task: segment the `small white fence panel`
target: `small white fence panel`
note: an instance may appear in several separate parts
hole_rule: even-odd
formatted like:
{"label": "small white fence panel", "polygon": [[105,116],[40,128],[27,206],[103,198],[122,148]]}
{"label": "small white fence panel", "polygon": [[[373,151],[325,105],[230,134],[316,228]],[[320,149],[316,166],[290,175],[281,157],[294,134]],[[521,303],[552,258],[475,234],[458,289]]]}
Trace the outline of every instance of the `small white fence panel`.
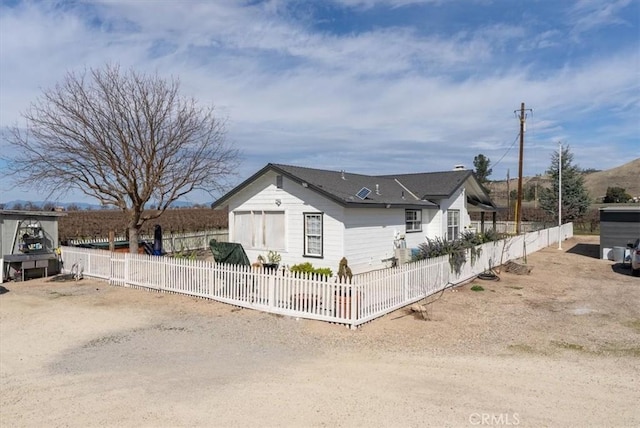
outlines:
{"label": "small white fence panel", "polygon": [[562,226],[533,232],[482,245],[473,261],[468,250],[467,261],[461,267],[460,272],[453,272],[447,256],[423,260],[394,267],[355,275],[349,281],[341,281],[337,278],[292,273],[282,270],[275,271],[257,267],[220,264],[207,261],[124,253],[112,253],[107,251],[72,247],[61,247],[64,273],[76,269],[84,275],[108,280],[113,285],[138,287],[195,296],[268,312],[357,326],[443,290],[448,287],[474,278],[479,274],[512,260],[523,258],[528,254],[573,236],[573,223]]}

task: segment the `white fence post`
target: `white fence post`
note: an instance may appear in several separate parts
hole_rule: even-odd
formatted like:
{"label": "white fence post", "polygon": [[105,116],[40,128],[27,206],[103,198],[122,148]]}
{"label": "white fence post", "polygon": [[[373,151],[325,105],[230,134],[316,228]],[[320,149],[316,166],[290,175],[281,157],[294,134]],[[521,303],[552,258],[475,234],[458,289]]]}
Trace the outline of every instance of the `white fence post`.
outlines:
{"label": "white fence post", "polygon": [[267,306],[270,308],[274,308],[275,306],[275,296],[276,282],[277,278],[280,274],[277,270],[273,275],[269,275],[268,282]]}
{"label": "white fence post", "polygon": [[165,288],[167,288],[167,279],[168,275],[167,274],[167,270],[171,268],[170,267],[169,263],[163,263],[161,267],[161,271],[160,273],[161,275],[159,287],[161,290]]}
{"label": "white fence post", "polygon": [[129,287],[130,282],[129,271],[129,263],[130,257],[128,253],[126,253],[124,259],[124,280],[125,286]]}

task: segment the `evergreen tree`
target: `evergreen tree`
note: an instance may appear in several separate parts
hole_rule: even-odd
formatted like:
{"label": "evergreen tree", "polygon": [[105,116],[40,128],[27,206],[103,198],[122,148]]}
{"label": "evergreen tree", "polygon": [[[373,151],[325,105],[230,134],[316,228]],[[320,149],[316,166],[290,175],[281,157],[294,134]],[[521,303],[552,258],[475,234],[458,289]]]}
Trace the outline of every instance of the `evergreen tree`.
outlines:
{"label": "evergreen tree", "polygon": [[[523,187],[523,197],[525,201],[533,201],[536,197],[536,184],[529,184],[524,186]],[[517,198],[517,194],[516,192],[516,196]]]}
{"label": "evergreen tree", "polygon": [[626,189],[619,187],[608,187],[607,190],[606,195],[603,199],[603,203],[625,203],[629,201],[631,197],[627,192],[626,194]]}
{"label": "evergreen tree", "polygon": [[[579,167],[573,164],[573,156],[568,146],[561,146],[562,156],[561,162],[562,180],[562,223],[573,221],[582,218],[586,213],[590,203],[590,199],[584,185],[584,179]],[[551,164],[548,170],[546,171],[552,180],[552,185],[550,189],[541,189],[539,197],[541,208],[548,213],[553,215],[557,220],[558,216],[559,163],[559,156],[557,151],[554,151],[551,156]]]}
{"label": "evergreen tree", "polygon": [[478,154],[480,155],[475,156],[473,162],[475,169],[475,174],[480,183],[484,184],[488,182],[488,176],[492,174],[492,169],[489,167],[491,163],[490,159],[486,157],[482,154]]}

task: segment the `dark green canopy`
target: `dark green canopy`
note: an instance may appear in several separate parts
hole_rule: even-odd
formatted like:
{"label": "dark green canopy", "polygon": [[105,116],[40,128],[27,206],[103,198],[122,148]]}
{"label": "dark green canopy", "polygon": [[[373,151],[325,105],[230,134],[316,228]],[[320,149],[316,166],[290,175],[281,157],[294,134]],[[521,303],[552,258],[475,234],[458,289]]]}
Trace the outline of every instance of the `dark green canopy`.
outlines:
{"label": "dark green canopy", "polygon": [[225,242],[217,242],[214,238],[210,242],[210,248],[214,258],[217,263],[223,263],[249,266],[250,262],[241,244]]}

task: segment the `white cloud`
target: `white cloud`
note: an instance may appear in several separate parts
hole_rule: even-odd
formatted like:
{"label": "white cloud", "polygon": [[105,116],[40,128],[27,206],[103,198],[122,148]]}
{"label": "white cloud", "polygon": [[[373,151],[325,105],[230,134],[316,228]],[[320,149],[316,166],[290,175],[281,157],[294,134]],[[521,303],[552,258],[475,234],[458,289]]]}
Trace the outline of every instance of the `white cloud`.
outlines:
{"label": "white cloud", "polygon": [[572,33],[574,37],[578,37],[582,34],[598,28],[613,25],[625,24],[625,20],[620,15],[620,11],[628,6],[632,0],[616,0],[604,2],[600,0],[579,0],[569,12],[568,16],[572,25]]}
{"label": "white cloud", "polygon": [[[278,0],[243,6],[236,1],[190,2],[188,8],[175,2],[105,1],[78,3],[61,10],[52,3],[25,3],[13,8],[2,7],[0,21],[0,126],[11,125],[39,94],[64,76],[65,71],[115,62],[141,70],[180,77],[185,94],[195,96],[202,104],[215,104],[221,113],[229,118],[229,136],[248,157],[242,173],[248,175],[267,162],[300,163],[362,172],[445,169],[456,163],[468,164],[480,151],[496,162],[510,147],[519,127],[513,112],[523,101],[534,110],[528,137],[528,167],[531,174],[542,172],[558,139],[567,140],[588,155],[608,153],[597,144],[606,134],[629,140],[638,129],[634,122],[640,105],[637,46],[621,45],[620,49],[579,58],[567,56],[564,67],[540,68],[539,51],[564,43],[561,31],[501,23],[484,24],[446,35],[439,33],[426,34],[409,27],[390,27],[343,34],[313,31],[304,21],[292,20]],[[607,10],[582,1],[573,8],[573,28],[587,29],[616,22],[616,13],[626,5],[619,1]],[[613,125],[596,127],[588,141],[571,124],[605,114],[616,120]],[[355,8],[378,6],[398,7],[411,3],[406,1],[342,0],[343,5]],[[494,174],[501,176],[518,155],[510,151]],[[628,150],[622,145],[608,151],[611,156]]]}
{"label": "white cloud", "polygon": [[439,4],[443,2],[443,0],[333,0],[334,3],[349,7],[368,9],[373,7],[380,6],[395,8],[419,4]]}

